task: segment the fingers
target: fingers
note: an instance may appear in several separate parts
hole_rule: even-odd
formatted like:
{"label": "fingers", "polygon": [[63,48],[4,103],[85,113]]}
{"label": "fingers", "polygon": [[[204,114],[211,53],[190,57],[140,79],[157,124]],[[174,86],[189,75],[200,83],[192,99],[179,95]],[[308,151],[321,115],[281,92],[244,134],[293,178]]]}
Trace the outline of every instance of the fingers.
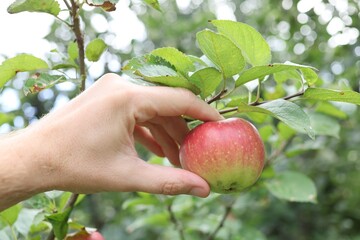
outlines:
{"label": "fingers", "polygon": [[204,121],[214,121],[223,119],[223,117],[212,107],[194,95],[194,94],[187,90],[179,88],[163,87],[144,87],[143,89],[144,93],[142,97],[142,101],[139,101],[137,106],[139,109],[135,113],[135,117],[138,122],[144,122],[157,116],[164,116],[164,117],[185,115],[190,117]]}
{"label": "fingers", "polygon": [[134,132],[134,136],[135,140],[144,146],[149,150],[155,154],[161,157],[165,157],[165,155],[162,149],[162,148],[154,138],[148,129],[139,126],[135,126]]}
{"label": "fingers", "polygon": [[184,194],[188,194],[200,197],[208,197],[210,190],[209,186],[205,180],[195,174],[185,170],[157,165],[148,164],[142,161],[138,167],[138,169],[141,169],[141,177],[134,178],[132,182],[134,185],[131,187],[136,191],[140,191],[158,194],[173,195]]}

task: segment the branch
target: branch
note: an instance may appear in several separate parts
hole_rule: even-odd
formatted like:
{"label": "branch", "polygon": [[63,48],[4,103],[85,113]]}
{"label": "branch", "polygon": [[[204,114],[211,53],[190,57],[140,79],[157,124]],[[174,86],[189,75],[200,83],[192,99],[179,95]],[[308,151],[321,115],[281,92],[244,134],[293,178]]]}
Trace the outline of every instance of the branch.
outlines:
{"label": "branch", "polygon": [[86,73],[85,60],[84,40],[80,25],[79,10],[79,5],[74,1],[76,0],[70,0],[71,4],[71,16],[73,24],[73,25],[72,29],[75,35],[79,51],[79,61],[80,75],[81,83],[80,90],[81,92],[85,90]]}
{"label": "branch", "polygon": [[222,218],[219,223],[218,225],[212,233],[208,236],[207,240],[214,240],[217,234],[221,229],[224,225],[225,222],[232,210],[232,207],[235,202],[235,198],[230,204],[225,207],[225,211]]}
{"label": "branch", "polygon": [[[302,88],[302,90],[294,94],[286,96],[287,97],[279,98],[285,100],[289,100],[296,97],[301,96],[304,94],[304,90]],[[224,109],[219,111],[220,114],[223,114],[237,111],[238,109],[238,107],[234,107],[232,108]],[[264,104],[269,102],[271,101],[265,101],[259,102],[255,101],[255,102],[248,104],[251,106],[256,106]]]}
{"label": "branch", "polygon": [[211,103],[221,99],[222,96],[227,93],[227,89],[225,89],[221,91],[213,97],[207,101],[208,104],[212,104]]}
{"label": "branch", "polygon": [[71,10],[71,7],[67,0],[63,0],[63,1],[68,9]]}
{"label": "branch", "polygon": [[178,231],[180,239],[183,240],[185,240],[185,236],[183,228],[181,224],[177,219],[173,211],[172,210],[172,203],[170,203],[167,207],[167,209],[169,213],[171,222],[174,224],[176,230]]}

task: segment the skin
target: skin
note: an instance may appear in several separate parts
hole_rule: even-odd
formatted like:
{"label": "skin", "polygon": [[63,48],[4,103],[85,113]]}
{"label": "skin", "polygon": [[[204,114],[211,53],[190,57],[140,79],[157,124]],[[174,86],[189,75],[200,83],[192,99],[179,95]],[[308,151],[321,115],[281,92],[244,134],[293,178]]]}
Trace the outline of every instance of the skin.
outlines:
{"label": "skin", "polygon": [[34,124],[22,130],[0,137],[0,211],[38,193],[55,189],[80,193],[113,192],[125,192],[140,191],[158,194],[174,195],[179,194],[189,194],[206,198],[210,190],[207,182],[197,175],[182,169],[148,164],[137,156],[133,143],[137,141],[159,156],[166,156],[175,166],[179,166],[179,147],[189,130],[181,116],[184,115],[204,121],[214,121],[222,119],[221,115],[214,109],[187,90],[177,88],[140,86],[128,82],[114,74],[106,74],[88,89],[65,105],[55,111],[50,113]]}

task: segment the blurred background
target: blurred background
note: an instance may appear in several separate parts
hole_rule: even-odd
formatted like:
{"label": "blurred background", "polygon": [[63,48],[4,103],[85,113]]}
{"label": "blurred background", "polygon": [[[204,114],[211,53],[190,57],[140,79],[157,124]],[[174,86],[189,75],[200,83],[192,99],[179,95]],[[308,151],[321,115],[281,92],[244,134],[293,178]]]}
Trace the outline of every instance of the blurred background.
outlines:
{"label": "blurred background", "polygon": [[[217,227],[229,202],[235,201],[231,211],[215,239],[350,239],[360,239],[360,130],[360,113],[354,104],[335,104],[331,114],[334,124],[326,127],[335,128],[341,125],[341,130],[329,136],[322,136],[313,141],[304,136],[296,136],[289,144],[275,140],[277,133],[261,134],[266,137],[267,144],[279,146],[274,161],[274,168],[301,171],[314,180],[318,193],[318,204],[288,202],[277,199],[268,193],[261,182],[248,192],[230,196],[211,195],[208,199],[197,199],[189,196],[167,197],[133,193],[113,193],[90,195],[75,209],[74,218],[86,225],[98,228],[109,239],[179,239],[179,229],[183,230],[188,239],[203,239]],[[273,62],[289,61],[316,67],[324,86],[336,89],[350,89],[359,92],[360,86],[360,0],[284,0],[280,1],[258,0],[233,1],[229,0],[160,0],[162,12],[151,9],[138,0],[120,0],[115,11],[110,13],[88,7],[83,13],[83,24],[87,42],[96,37],[102,38],[110,47],[97,63],[88,63],[89,71],[88,86],[106,71],[120,73],[121,66],[131,58],[160,47],[173,46],[188,54],[200,56],[200,52],[195,43],[195,33],[205,28],[211,28],[208,19],[229,19],[244,22],[254,27],[266,38],[272,50]],[[0,62],[19,53],[31,53],[52,62],[59,62],[59,56],[50,51],[66,52],[67,44],[75,38],[59,21],[45,14],[23,13],[12,15],[6,13],[6,8],[13,1],[3,0],[0,7]],[[23,82],[28,76],[23,73],[5,87],[0,94],[0,132],[6,132],[24,127],[74,97],[78,91],[73,83],[63,83],[34,95],[24,96],[22,90]],[[165,160],[154,157],[139,146],[139,154],[153,163],[161,163]],[[172,222],[168,209],[170,205],[178,220],[177,224]],[[257,123],[260,129],[269,123]],[[34,205],[38,199],[33,198]],[[325,106],[315,105],[320,108]]]}

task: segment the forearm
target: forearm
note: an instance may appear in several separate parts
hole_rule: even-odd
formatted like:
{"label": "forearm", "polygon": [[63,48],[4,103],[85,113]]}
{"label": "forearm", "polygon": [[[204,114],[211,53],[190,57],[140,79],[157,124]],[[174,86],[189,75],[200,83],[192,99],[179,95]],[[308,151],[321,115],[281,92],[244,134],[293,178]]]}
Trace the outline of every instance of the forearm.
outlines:
{"label": "forearm", "polygon": [[0,137],[0,211],[5,209],[40,192],[46,189],[46,183],[42,182],[39,169],[37,165],[41,157],[35,149],[42,147],[37,145],[38,144],[36,139],[32,138],[27,130],[22,130],[17,132],[8,134]]}

